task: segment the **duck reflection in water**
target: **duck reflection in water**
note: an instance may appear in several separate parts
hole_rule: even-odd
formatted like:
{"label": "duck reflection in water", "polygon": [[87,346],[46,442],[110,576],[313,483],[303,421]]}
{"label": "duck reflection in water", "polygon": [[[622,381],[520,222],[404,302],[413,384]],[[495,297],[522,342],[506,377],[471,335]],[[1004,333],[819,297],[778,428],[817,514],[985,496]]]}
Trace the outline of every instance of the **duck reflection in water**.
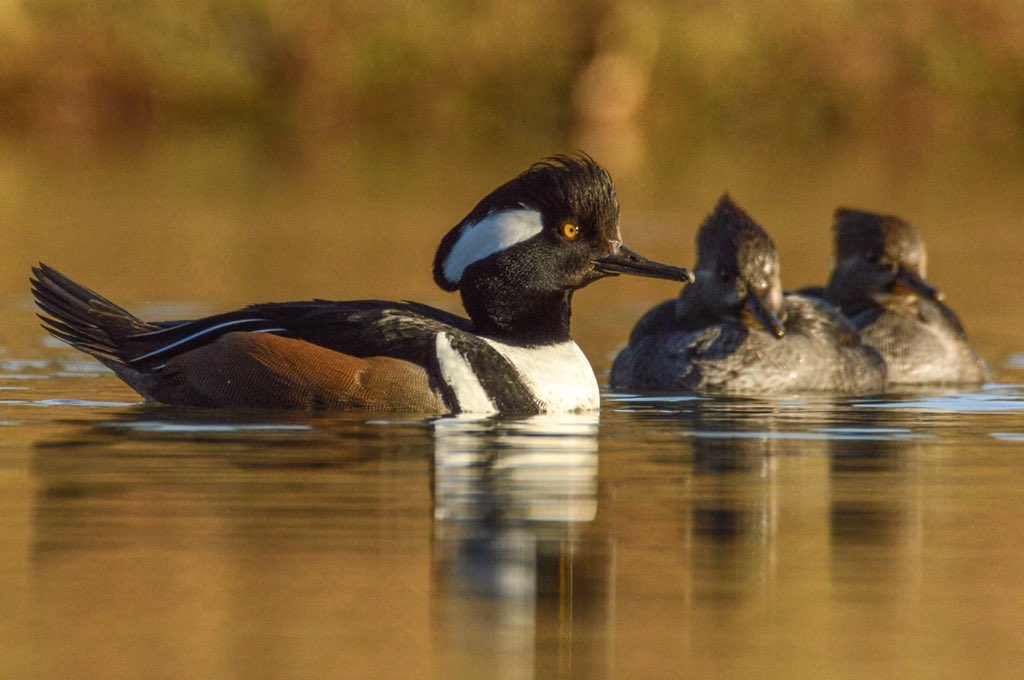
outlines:
{"label": "duck reflection in water", "polygon": [[708,583],[720,583],[713,575],[729,571],[746,587],[756,588],[770,580],[775,558],[779,508],[776,474],[779,455],[820,455],[827,444],[792,430],[794,426],[808,429],[828,405],[795,409],[773,402],[721,398],[693,402],[687,434],[693,449],[694,494],[691,503],[689,540],[702,549],[694,553],[695,573],[708,572]]}
{"label": "duck reflection in water", "polygon": [[944,416],[896,408],[856,409],[846,415],[844,435],[830,442],[828,499],[829,575],[835,596],[841,600],[871,601],[879,612],[876,622],[883,626],[894,626],[919,604],[921,579],[930,567],[922,558],[925,553],[925,535],[937,527],[928,527],[927,484],[915,462],[927,460],[928,434]]}
{"label": "duck reflection in water", "polygon": [[688,588],[695,601],[711,602],[718,612],[735,605],[748,614],[751,606],[774,612],[781,599],[834,590],[844,597],[862,597],[888,591],[871,589],[912,579],[921,571],[921,491],[915,487],[917,476],[907,461],[918,459],[920,413],[851,408],[850,401],[821,396],[798,401],[717,397],[687,399],[651,396],[623,398],[654,440],[666,445],[672,435],[681,442],[657,457],[661,477],[685,477],[684,495],[679,497],[687,520],[677,528],[688,569]]}
{"label": "duck reflection in water", "polygon": [[598,415],[576,414],[513,420],[453,418],[436,421],[433,490],[434,539],[435,629],[449,644],[461,648],[465,658],[495,657],[505,670],[516,668],[547,677],[549,664],[588,670],[582,677],[604,677],[606,651],[584,642],[595,637],[580,635],[574,643],[573,627],[602,628],[610,625],[610,554],[606,533],[589,529],[598,516]]}

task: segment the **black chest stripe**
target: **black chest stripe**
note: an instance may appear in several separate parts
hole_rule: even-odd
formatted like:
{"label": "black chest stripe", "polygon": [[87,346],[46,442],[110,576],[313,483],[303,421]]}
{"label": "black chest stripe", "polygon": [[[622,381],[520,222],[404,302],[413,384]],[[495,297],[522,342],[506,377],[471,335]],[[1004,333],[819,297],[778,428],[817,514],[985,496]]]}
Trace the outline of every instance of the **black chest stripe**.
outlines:
{"label": "black chest stripe", "polygon": [[533,394],[523,382],[515,366],[495,349],[479,338],[460,333],[450,333],[448,338],[452,348],[462,356],[467,362],[494,406],[501,413],[510,413],[522,415],[534,415],[541,412],[540,405]]}

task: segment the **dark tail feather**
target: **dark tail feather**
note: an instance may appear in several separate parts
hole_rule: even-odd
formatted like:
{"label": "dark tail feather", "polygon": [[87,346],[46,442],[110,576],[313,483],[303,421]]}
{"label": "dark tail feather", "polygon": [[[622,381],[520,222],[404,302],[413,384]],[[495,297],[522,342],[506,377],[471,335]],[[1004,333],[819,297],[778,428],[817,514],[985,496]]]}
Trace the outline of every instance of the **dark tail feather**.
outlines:
{"label": "dark tail feather", "polygon": [[39,315],[45,329],[53,336],[106,362],[124,363],[126,359],[121,353],[122,340],[131,333],[148,330],[152,327],[122,308],[93,291],[78,284],[45,264],[41,263],[32,269],[33,276],[30,280],[36,303],[43,313]]}

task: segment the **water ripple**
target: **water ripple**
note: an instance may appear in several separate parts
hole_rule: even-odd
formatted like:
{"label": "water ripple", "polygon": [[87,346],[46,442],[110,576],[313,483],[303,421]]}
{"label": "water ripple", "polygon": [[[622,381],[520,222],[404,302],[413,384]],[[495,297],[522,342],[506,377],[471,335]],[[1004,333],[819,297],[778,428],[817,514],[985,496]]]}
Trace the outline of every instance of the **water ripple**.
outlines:
{"label": "water ripple", "polygon": [[800,431],[742,431],[736,430],[730,431],[708,430],[686,432],[684,435],[697,439],[747,440],[801,441],[912,441],[929,438],[927,436],[899,428],[823,428],[818,430]]}
{"label": "water ripple", "polygon": [[228,433],[250,432],[309,431],[313,429],[311,425],[305,424],[249,423],[206,423],[145,420],[126,422],[110,423],[105,425],[115,429],[137,432],[187,434]]}
{"label": "water ripple", "polygon": [[1024,398],[1019,385],[987,385],[980,392],[962,393],[954,393],[932,396],[894,400],[853,400],[850,405],[856,408],[872,408],[906,410],[923,410],[958,413],[997,412],[1013,412],[1024,411]]}
{"label": "water ripple", "polygon": [[60,407],[99,408],[119,408],[137,406],[139,402],[125,402],[103,401],[68,399],[43,399],[41,400],[0,400],[0,405],[11,406],[27,406]]}
{"label": "water ripple", "polygon": [[1024,433],[993,432],[990,436],[998,440],[1002,441],[1020,443],[1024,443]]}

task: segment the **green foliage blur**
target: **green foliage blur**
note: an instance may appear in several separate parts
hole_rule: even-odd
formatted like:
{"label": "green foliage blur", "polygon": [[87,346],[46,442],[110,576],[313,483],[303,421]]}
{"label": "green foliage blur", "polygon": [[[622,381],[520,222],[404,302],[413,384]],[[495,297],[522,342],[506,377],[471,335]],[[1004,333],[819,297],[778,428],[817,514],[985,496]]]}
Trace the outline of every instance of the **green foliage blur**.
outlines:
{"label": "green foliage blur", "polygon": [[0,3],[0,130],[49,133],[56,130],[103,136],[124,131],[247,125],[272,133],[341,135],[372,126],[396,134],[452,133],[503,136],[527,130],[568,137],[587,125],[638,126],[653,135],[812,139],[868,135],[927,143],[953,137],[968,143],[1021,144],[1024,139],[1024,11],[1019,0],[814,0],[691,0],[668,2],[519,0],[515,2],[383,0],[146,0],[25,0]]}

